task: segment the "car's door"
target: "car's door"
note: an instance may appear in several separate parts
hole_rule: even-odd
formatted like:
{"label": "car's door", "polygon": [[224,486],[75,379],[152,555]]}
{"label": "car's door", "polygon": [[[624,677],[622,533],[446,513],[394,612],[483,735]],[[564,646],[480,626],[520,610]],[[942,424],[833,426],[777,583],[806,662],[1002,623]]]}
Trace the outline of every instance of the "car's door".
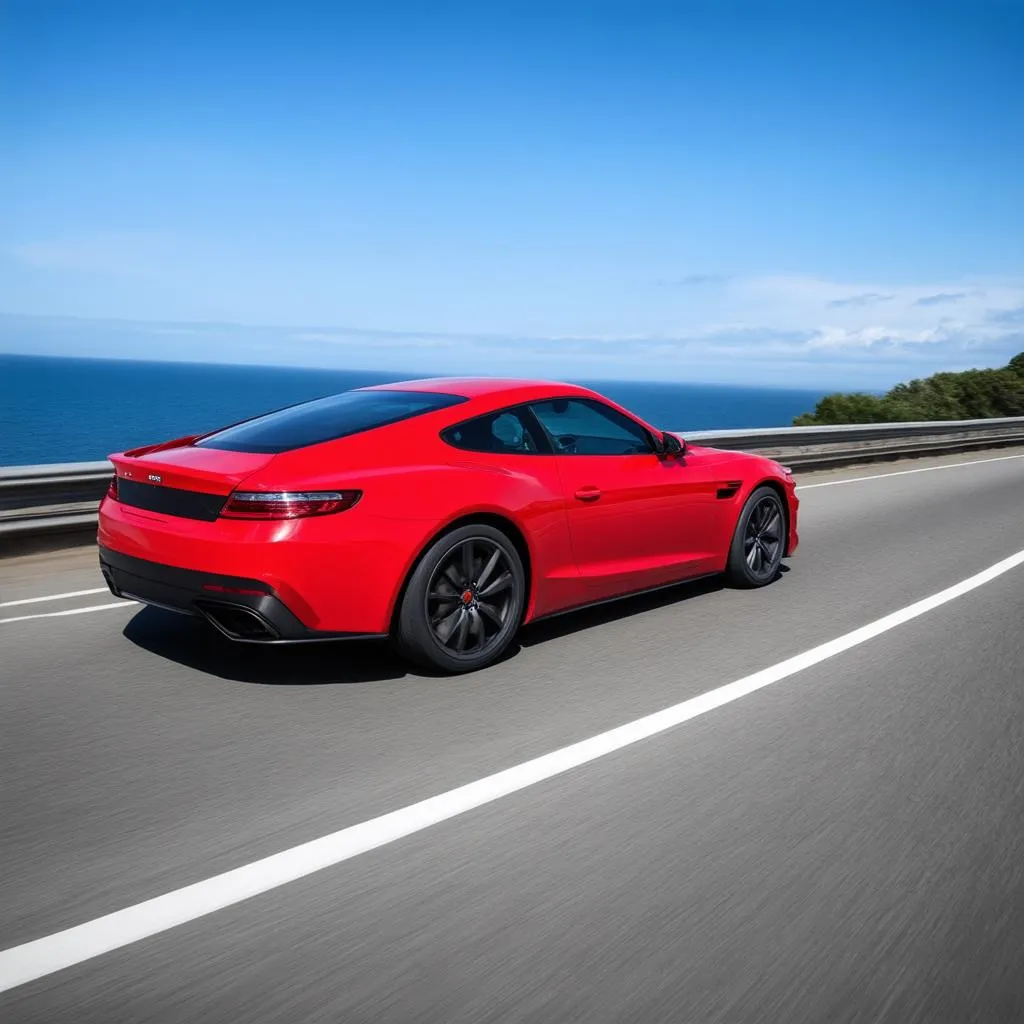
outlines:
{"label": "car's door", "polygon": [[523,405],[504,408],[463,421],[443,431],[440,438],[451,447],[451,464],[487,468],[492,479],[479,478],[480,488],[472,494],[471,500],[491,505],[495,511],[517,510],[517,520],[527,526],[530,536],[533,615],[541,616],[583,604],[588,600],[589,592],[579,573],[564,510],[565,501],[558,469],[550,454],[550,446],[536,420]]}
{"label": "car's door", "polygon": [[649,432],[638,422],[595,399],[572,397],[531,403],[531,408],[553,448],[565,497],[573,549],[582,575],[596,600],[712,572],[716,561],[714,521],[715,486],[707,474],[688,466],[685,459],[660,455]]}

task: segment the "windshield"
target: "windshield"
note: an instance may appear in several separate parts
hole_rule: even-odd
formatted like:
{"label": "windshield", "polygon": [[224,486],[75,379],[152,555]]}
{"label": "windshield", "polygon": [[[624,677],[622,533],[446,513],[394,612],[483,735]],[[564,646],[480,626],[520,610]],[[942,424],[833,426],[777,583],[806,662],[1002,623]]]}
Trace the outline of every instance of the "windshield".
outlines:
{"label": "windshield", "polygon": [[391,390],[366,390],[346,392],[272,412],[221,430],[197,442],[196,447],[239,452],[272,454],[309,446],[366,431],[464,402],[467,398],[449,394]]}

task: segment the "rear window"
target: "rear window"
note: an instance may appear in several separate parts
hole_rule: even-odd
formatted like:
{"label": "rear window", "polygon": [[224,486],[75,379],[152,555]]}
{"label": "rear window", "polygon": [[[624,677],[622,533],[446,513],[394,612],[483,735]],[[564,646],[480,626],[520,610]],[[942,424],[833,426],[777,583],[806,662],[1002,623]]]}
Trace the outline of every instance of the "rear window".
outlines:
{"label": "rear window", "polygon": [[224,429],[196,442],[196,447],[250,453],[278,453],[309,446],[366,431],[465,402],[466,398],[450,394],[389,390],[347,392],[269,413]]}

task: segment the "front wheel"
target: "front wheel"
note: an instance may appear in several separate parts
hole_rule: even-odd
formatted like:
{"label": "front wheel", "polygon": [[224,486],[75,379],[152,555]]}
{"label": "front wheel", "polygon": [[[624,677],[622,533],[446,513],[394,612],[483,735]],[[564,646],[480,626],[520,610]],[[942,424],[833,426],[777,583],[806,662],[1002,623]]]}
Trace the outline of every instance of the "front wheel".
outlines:
{"label": "front wheel", "polygon": [[412,574],[399,610],[395,639],[400,653],[424,667],[450,674],[477,670],[496,661],[506,650],[519,628],[525,600],[525,572],[519,554],[506,535],[492,526],[471,524],[457,529],[437,540],[425,553]]}
{"label": "front wheel", "polygon": [[785,548],[786,534],[786,521],[782,500],[773,488],[765,486],[756,489],[748,499],[739,518],[730,551],[726,573],[729,582],[735,586],[750,588],[763,586],[775,580],[778,575]]}

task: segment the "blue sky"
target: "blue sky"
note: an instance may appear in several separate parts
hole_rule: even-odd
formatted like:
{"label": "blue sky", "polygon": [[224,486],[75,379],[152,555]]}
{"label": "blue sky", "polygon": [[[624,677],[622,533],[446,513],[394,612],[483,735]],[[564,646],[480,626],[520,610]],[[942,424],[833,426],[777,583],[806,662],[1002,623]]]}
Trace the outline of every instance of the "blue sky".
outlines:
{"label": "blue sky", "polygon": [[977,0],[973,3],[653,3],[371,4],[5,0],[0,39],[0,350],[394,369],[648,378],[789,385],[878,387],[936,370],[1002,364],[1024,343],[1024,3]]}

